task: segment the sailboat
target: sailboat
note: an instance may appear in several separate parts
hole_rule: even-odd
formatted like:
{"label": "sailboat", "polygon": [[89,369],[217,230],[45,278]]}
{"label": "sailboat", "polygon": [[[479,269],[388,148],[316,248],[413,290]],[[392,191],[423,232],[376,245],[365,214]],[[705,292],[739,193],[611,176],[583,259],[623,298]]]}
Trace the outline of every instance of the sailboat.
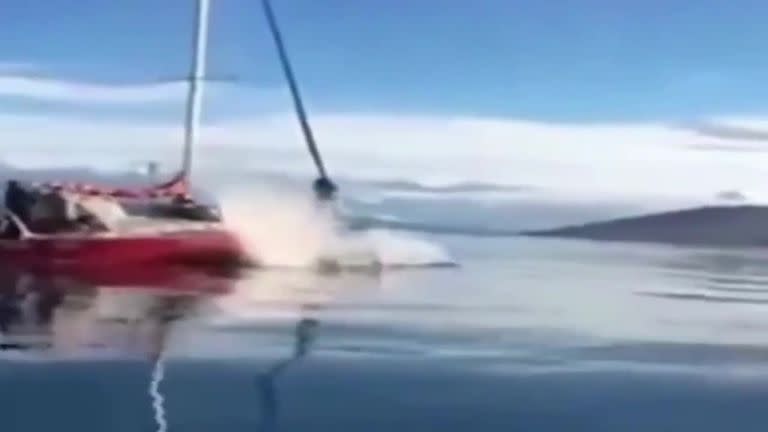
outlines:
{"label": "sailboat", "polygon": [[[53,182],[37,185],[35,202],[23,216],[7,208],[0,216],[0,261],[41,270],[81,268],[88,269],[139,264],[171,264],[226,263],[250,260],[236,234],[227,229],[217,217],[169,217],[152,213],[132,215],[127,212],[123,200],[154,200],[165,197],[173,197],[175,206],[195,210],[195,204],[189,200],[189,176],[191,171],[193,147],[198,136],[207,38],[209,0],[198,0],[194,49],[187,105],[183,159],[180,173],[167,183],[144,189],[108,188],[83,184],[65,184]],[[54,223],[45,224],[45,218],[34,212],[41,207],[50,210],[51,201],[46,202],[43,197],[57,201],[64,215],[53,215]]]}
{"label": "sailboat", "polygon": [[35,189],[63,191],[69,194],[113,199],[118,200],[129,213],[146,217],[175,218],[206,221],[221,221],[220,211],[213,207],[200,204],[193,199],[190,182],[194,147],[197,143],[202,105],[203,87],[205,78],[209,7],[209,0],[197,0],[197,13],[190,73],[188,79],[188,89],[186,103],[183,150],[180,170],[168,181],[148,187],[140,188],[111,187],[86,183],[50,181],[34,185]]}
{"label": "sailboat", "polygon": [[[190,184],[194,146],[198,138],[206,64],[209,0],[197,0],[197,17],[185,115],[184,142],[181,167],[178,173],[167,182],[144,188],[118,188],[91,184],[53,181],[35,185],[39,189],[52,189],[76,195],[95,196],[119,200],[125,209],[131,213],[149,217],[174,218],[203,221],[222,221],[221,215],[216,207],[202,204],[193,200]],[[261,0],[264,14],[277,51],[279,60],[290,91],[297,119],[311,158],[318,172],[318,177],[313,184],[313,189],[319,201],[333,201],[337,192],[337,186],[329,177],[321,156],[305,110],[295,77],[270,0]]]}

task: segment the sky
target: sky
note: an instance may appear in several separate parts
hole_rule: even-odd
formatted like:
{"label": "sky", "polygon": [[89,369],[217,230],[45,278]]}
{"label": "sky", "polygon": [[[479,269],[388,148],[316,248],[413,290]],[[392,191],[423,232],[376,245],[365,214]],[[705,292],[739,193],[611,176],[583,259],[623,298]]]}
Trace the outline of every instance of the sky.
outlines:
{"label": "sky", "polygon": [[[719,187],[756,188],[768,170],[768,156],[762,152],[762,126],[768,126],[768,55],[764,55],[768,3],[760,1],[680,0],[595,0],[536,2],[517,0],[323,0],[273,0],[309,109],[332,167],[348,174],[521,183],[542,183],[570,187],[563,174],[578,176],[584,188],[606,188],[618,174],[636,173],[620,186],[654,190],[666,184],[686,189],[706,182],[708,192]],[[24,164],[104,163],[122,150],[137,159],[176,154],[183,111],[184,84],[168,82],[188,74],[194,7],[193,0],[109,2],[101,0],[4,0],[0,19],[0,127],[0,148],[6,161]],[[211,0],[209,77],[222,80],[206,88],[201,164],[228,166],[248,152],[247,165],[295,164],[307,168],[297,130],[290,113],[290,101],[258,0]],[[68,153],[52,157],[66,136]],[[429,160],[443,162],[424,176]],[[648,181],[649,169],[658,179]]]}
{"label": "sky", "polygon": [[[475,2],[452,0],[278,0],[274,3],[303,88],[317,109],[341,111],[398,111],[505,116],[550,120],[663,120],[727,114],[759,114],[766,108],[768,64],[763,42],[768,35],[764,25],[768,4],[755,0],[724,2],[717,0],[583,0],[576,2],[533,2],[521,0],[482,0]],[[109,2],[98,0],[5,0],[0,31],[0,58],[7,63],[27,63],[38,74],[64,79],[114,83],[160,80],[181,77],[187,72],[194,8],[193,0]],[[245,84],[262,87],[280,86],[283,82],[258,0],[212,0],[209,66],[211,77],[239,77]]]}

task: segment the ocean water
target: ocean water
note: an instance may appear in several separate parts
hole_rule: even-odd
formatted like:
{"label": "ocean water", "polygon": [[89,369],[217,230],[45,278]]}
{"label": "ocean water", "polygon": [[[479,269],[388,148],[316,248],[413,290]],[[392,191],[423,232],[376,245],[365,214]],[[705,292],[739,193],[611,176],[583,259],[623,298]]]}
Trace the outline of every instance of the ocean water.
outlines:
{"label": "ocean water", "polygon": [[329,242],[327,219],[307,220],[304,208],[261,203],[253,209],[225,207],[232,221],[251,242],[272,247],[269,268],[247,269],[237,275],[183,272],[156,284],[101,286],[65,279],[47,279],[9,269],[1,274],[0,431],[26,432],[49,431],[403,431],[765,431],[768,419],[764,406],[768,393],[768,251],[728,249],[724,250],[516,237],[499,232],[533,225],[574,221],[628,210],[509,204],[467,203],[402,196],[354,201],[347,210],[369,224],[356,233],[356,245],[368,247],[386,265],[376,268],[356,265],[334,272],[319,272],[305,265]]}

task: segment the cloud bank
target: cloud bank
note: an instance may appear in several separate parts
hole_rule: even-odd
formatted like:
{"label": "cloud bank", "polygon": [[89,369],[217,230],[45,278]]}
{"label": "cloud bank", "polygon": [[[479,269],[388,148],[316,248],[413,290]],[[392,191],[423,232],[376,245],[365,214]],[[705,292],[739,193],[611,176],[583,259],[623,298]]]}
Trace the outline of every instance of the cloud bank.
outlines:
{"label": "cloud bank", "polygon": [[[730,150],[728,140],[708,137],[662,125],[564,125],[496,119],[421,117],[389,115],[322,114],[314,117],[317,137],[329,168],[334,175],[367,180],[406,179],[428,185],[474,182],[502,185],[527,185],[559,191],[565,194],[600,196],[712,196],[724,190],[738,190],[754,198],[768,197],[765,185],[768,178],[768,152],[742,152]],[[6,161],[23,166],[61,166],[86,164],[107,169],[123,168],[139,160],[157,159],[167,167],[176,165],[181,146],[182,129],[180,124],[144,124],[127,121],[93,122],[42,116],[7,116],[0,116],[0,149]],[[206,124],[202,131],[194,165],[200,171],[238,176],[262,170],[311,175],[312,166],[304,148],[295,120],[288,112]],[[694,145],[710,145],[707,151],[691,150]]]}
{"label": "cloud bank", "polygon": [[[479,183],[495,185],[528,185],[568,197],[621,197],[637,199],[708,199],[725,190],[739,192],[752,200],[768,202],[768,146],[753,129],[768,123],[759,119],[708,119],[706,128],[685,128],[661,123],[569,124],[464,116],[409,115],[393,113],[371,114],[317,112],[311,117],[321,149],[332,175],[363,180],[405,180],[431,186],[458,183]],[[26,167],[88,165],[105,169],[125,169],[140,160],[156,159],[169,168],[177,165],[182,139],[181,121],[148,122],[133,118],[98,120],[18,111],[0,116],[0,149],[4,161]],[[195,161],[196,173],[241,179],[261,170],[311,176],[313,169],[293,115],[285,107],[286,99],[258,112],[215,118],[212,107],[205,107],[208,120],[202,130]],[[116,103],[157,102],[183,96],[183,85],[148,86],[130,89],[4,77],[0,79],[0,95],[94,103]],[[734,134],[740,127],[750,128],[747,141]],[[743,151],[746,142],[750,151]]]}

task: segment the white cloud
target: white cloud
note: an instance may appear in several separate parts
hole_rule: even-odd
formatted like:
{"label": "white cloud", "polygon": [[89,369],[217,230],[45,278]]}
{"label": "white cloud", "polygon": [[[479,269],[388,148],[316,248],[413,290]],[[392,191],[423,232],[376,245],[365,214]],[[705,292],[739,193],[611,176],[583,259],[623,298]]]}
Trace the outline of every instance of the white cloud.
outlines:
{"label": "white cloud", "polygon": [[[17,102],[43,102],[32,106],[38,113],[42,109],[52,112],[63,107],[68,115],[100,114],[111,115],[131,115],[156,120],[165,120],[177,118],[182,115],[187,94],[187,83],[182,81],[147,84],[116,85],[51,79],[34,76],[37,70],[31,71],[27,75],[16,73],[4,73],[0,62],[0,103],[11,102],[4,105],[5,111],[14,114],[23,113],[31,107]],[[243,85],[233,82],[214,82],[206,82],[203,94],[203,116],[240,116],[289,107],[290,99],[286,88],[266,88]],[[14,65],[5,64],[8,68]]]}
{"label": "white cloud", "polygon": [[[556,124],[510,120],[460,117],[324,114],[313,118],[317,137],[331,174],[364,179],[408,179],[428,183],[479,181],[491,183],[537,185],[568,195],[601,197],[679,197],[700,198],[711,197],[723,190],[740,190],[758,199],[768,199],[768,152],[737,152],[729,150],[730,141],[660,124]],[[181,144],[181,124],[152,125],[127,122],[98,123],[50,117],[0,116],[0,150],[7,161],[32,166],[83,164],[110,167],[127,167],[137,160],[159,159],[167,166],[176,166]],[[209,124],[202,131],[195,167],[202,171],[235,175],[257,169],[310,174],[312,169],[294,118],[288,114],[272,114]]]}
{"label": "white cloud", "polygon": [[[138,85],[100,85],[71,81],[65,81],[18,75],[6,74],[0,76],[0,96],[18,97],[44,101],[82,103],[119,103],[123,104],[171,101],[178,101],[184,96],[185,88],[185,83],[179,82]],[[4,71],[0,64],[0,72]]]}

